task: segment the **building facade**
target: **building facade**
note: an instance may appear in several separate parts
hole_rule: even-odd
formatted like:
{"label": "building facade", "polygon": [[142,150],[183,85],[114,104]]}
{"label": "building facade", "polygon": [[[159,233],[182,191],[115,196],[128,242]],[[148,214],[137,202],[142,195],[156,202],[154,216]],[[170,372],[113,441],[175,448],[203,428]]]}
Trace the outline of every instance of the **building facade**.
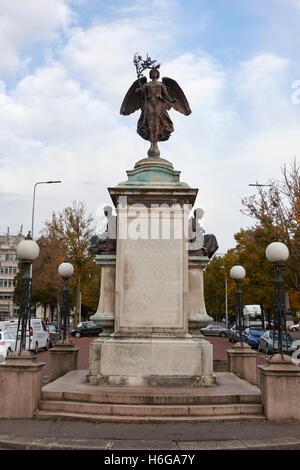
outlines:
{"label": "building facade", "polygon": [[14,292],[13,280],[18,271],[18,266],[17,247],[20,241],[26,238],[22,233],[15,235],[11,235],[8,228],[6,235],[0,235],[0,321],[7,320],[16,317],[18,313],[18,306],[14,305],[13,300],[13,290]]}

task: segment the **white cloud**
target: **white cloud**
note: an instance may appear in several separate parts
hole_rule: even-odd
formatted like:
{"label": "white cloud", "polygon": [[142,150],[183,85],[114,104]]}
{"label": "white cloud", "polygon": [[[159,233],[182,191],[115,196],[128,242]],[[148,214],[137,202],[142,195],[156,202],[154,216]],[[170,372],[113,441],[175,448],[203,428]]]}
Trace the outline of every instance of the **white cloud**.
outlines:
{"label": "white cloud", "polygon": [[290,107],[290,100],[287,99],[287,93],[288,86],[287,84],[288,70],[291,64],[289,60],[272,54],[259,54],[252,59],[241,64],[240,71],[237,78],[237,98],[243,100],[248,109],[252,113],[252,117],[262,126],[270,125],[274,126],[275,119],[281,121],[283,117],[288,115]]}
{"label": "white cloud", "polygon": [[56,34],[58,29],[66,30],[70,24],[75,19],[68,4],[71,0],[28,0],[24,1],[16,0],[0,0],[0,35],[1,51],[0,74],[10,75],[20,71],[20,67],[22,67],[22,61],[26,61],[26,59],[20,59],[22,54],[30,53],[28,47],[40,40],[51,41],[56,38]]}
{"label": "white cloud", "polygon": [[300,11],[300,0],[279,0],[280,2],[284,4],[285,8],[287,5],[288,4],[297,9]]}
{"label": "white cloud", "polygon": [[145,57],[147,52],[151,57],[160,59],[159,54],[163,43],[165,50],[171,42],[171,36],[169,31],[162,28],[162,20],[158,19],[152,21],[148,18],[130,20],[126,19],[114,21],[108,24],[101,24],[93,26],[86,31],[79,29],[75,31],[62,53],[62,58],[73,73],[79,76],[82,81],[96,92],[107,97],[111,100],[120,100],[121,96],[136,78],[135,69],[132,62],[134,53],[139,52]]}

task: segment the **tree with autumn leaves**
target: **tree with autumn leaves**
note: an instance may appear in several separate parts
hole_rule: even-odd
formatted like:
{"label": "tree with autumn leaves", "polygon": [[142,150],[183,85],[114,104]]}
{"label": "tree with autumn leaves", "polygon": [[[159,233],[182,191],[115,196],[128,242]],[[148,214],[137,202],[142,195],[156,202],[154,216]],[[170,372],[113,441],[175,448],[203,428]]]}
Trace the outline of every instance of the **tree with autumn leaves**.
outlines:
{"label": "tree with autumn leaves", "polygon": [[289,250],[290,255],[287,264],[288,280],[289,286],[300,293],[300,168],[295,158],[288,166],[285,164],[281,171],[282,175],[281,180],[270,180],[268,191],[263,187],[258,187],[258,194],[242,199],[242,212],[256,220],[256,226],[260,226],[264,231],[271,234],[273,238],[273,242],[278,235],[282,242],[286,244]]}
{"label": "tree with autumn leaves", "polygon": [[220,318],[218,312],[222,311],[222,318],[225,314],[224,269],[226,273],[228,282],[228,303],[230,316],[235,317],[235,283],[230,278],[229,272],[232,266],[238,261],[243,265],[246,271],[246,277],[242,283],[243,299],[244,305],[251,304],[261,304],[265,322],[270,322],[273,310],[273,299],[275,271],[271,263],[266,259],[265,250],[270,243],[276,240],[277,235],[287,245],[290,255],[283,273],[285,284],[285,291],[289,294],[290,310],[294,312],[300,309],[300,169],[295,158],[289,165],[282,168],[282,176],[280,180],[270,180],[268,189],[259,186],[257,194],[247,198],[242,199],[242,212],[256,220],[254,225],[235,234],[236,247],[230,250],[222,257],[215,256],[205,271],[205,300],[208,313],[212,313],[214,317]]}
{"label": "tree with autumn leaves", "polygon": [[[94,233],[93,218],[87,212],[84,202],[73,202],[73,204],[57,214],[53,212],[51,219],[47,221],[43,236],[37,240],[40,250],[39,256],[33,265],[32,302],[37,305],[50,306],[53,313],[54,308],[60,305],[63,283],[58,271],[58,266],[67,258],[74,268],[74,273],[69,282],[71,304],[75,307],[74,324],[77,324],[80,305],[84,316],[96,311],[99,294],[100,270],[93,260],[95,256],[88,252],[91,237]],[[19,289],[17,276],[15,282],[15,300],[17,300]]]}
{"label": "tree with autumn leaves", "polygon": [[[90,254],[88,250],[91,238],[94,233],[93,219],[91,215],[87,213],[84,202],[73,202],[72,206],[66,208],[58,214],[53,213],[51,220],[46,222],[46,238],[57,246],[56,256],[65,255],[74,268],[74,274],[69,282],[70,289],[75,291],[75,303],[74,324],[78,324],[78,319],[80,304],[84,305],[88,307],[96,308],[97,296],[99,288],[99,269],[95,266],[93,261],[94,255]],[[89,296],[91,292],[91,285],[94,285],[92,300]]]}

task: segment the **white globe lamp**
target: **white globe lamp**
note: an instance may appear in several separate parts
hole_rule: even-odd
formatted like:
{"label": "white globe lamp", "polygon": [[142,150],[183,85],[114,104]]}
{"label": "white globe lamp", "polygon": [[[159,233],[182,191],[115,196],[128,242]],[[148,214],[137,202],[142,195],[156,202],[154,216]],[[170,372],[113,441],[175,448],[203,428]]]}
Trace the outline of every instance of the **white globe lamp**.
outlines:
{"label": "white globe lamp", "polygon": [[17,247],[17,255],[19,259],[23,262],[28,262],[32,263],[39,255],[40,250],[38,245],[31,237],[30,232],[29,232],[26,238],[19,243]]}
{"label": "white globe lamp", "polygon": [[283,263],[288,260],[289,255],[289,251],[286,245],[283,243],[279,241],[275,241],[268,245],[265,253],[268,260],[273,263]]}
{"label": "white globe lamp", "polygon": [[63,279],[68,279],[72,276],[74,272],[74,268],[72,264],[66,261],[64,261],[64,262],[60,264],[58,268],[58,272]]}
{"label": "white globe lamp", "polygon": [[246,274],[246,272],[242,265],[237,264],[231,268],[230,273],[231,278],[236,281],[241,281],[245,278]]}

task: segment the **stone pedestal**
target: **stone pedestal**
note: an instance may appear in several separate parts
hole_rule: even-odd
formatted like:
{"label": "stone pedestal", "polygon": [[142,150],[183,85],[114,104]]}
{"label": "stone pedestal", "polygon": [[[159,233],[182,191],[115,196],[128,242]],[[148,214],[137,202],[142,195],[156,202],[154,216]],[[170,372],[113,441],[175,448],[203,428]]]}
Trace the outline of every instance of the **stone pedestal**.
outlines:
{"label": "stone pedestal", "polygon": [[61,340],[56,343],[54,347],[49,350],[50,354],[50,382],[64,375],[68,372],[72,370],[76,370],[78,367],[78,353],[80,348],[75,347],[71,341],[63,341]]}
{"label": "stone pedestal", "polygon": [[188,292],[189,306],[188,325],[188,329],[194,340],[198,342],[201,348],[202,354],[202,375],[205,379],[206,384],[215,385],[215,377],[211,372],[213,368],[213,347],[211,343],[205,339],[200,329],[206,327],[209,323],[213,322],[213,318],[208,315],[206,310],[204,296],[204,292],[203,271],[209,262],[209,258],[206,256],[194,256],[190,251],[189,256],[189,270],[188,279],[189,283]]}
{"label": "stone pedestal", "polygon": [[290,356],[285,355],[283,360],[280,354],[275,354],[269,359],[265,365],[259,366],[260,372],[260,378],[262,402],[264,409],[264,413],[267,419],[271,421],[300,420],[300,408],[299,404],[300,392],[300,367],[293,363]]}
{"label": "stone pedestal", "polygon": [[117,211],[117,236],[114,332],[106,340],[101,338],[92,346],[88,382],[119,385],[212,385],[212,360],[204,361],[204,353],[208,356],[212,353],[192,337],[189,331],[189,279],[188,256],[188,217],[198,191],[179,181],[179,172],[174,170],[171,163],[159,158],[147,158],[136,163],[134,170],[127,172],[129,180],[109,190]]}
{"label": "stone pedestal", "polygon": [[46,363],[38,361],[37,357],[28,351],[23,351],[19,357],[19,352],[15,352],[9,355],[5,362],[0,365],[0,418],[13,419],[11,418],[21,419],[32,418],[38,406],[41,394],[42,382],[42,370]]}
{"label": "stone pedestal", "polygon": [[108,339],[114,331],[115,313],[115,277],[116,255],[96,255],[95,260],[96,264],[100,265],[101,267],[100,294],[97,312],[89,318],[99,326],[103,326],[104,330],[99,336],[98,338],[91,342],[89,353],[89,372],[87,379],[89,383],[96,384],[99,382],[99,369],[101,346],[104,340]]}
{"label": "stone pedestal", "polygon": [[99,326],[103,326],[104,330],[101,336],[108,337],[114,330],[115,308],[115,275],[116,255],[96,255],[95,261],[101,268],[100,293],[98,307],[96,313],[89,319],[93,321]]}
{"label": "stone pedestal", "polygon": [[248,344],[244,343],[237,343],[231,347],[233,348],[226,351],[228,360],[228,372],[231,372],[252,384],[256,385],[257,381],[256,372],[256,358],[257,354]]}

